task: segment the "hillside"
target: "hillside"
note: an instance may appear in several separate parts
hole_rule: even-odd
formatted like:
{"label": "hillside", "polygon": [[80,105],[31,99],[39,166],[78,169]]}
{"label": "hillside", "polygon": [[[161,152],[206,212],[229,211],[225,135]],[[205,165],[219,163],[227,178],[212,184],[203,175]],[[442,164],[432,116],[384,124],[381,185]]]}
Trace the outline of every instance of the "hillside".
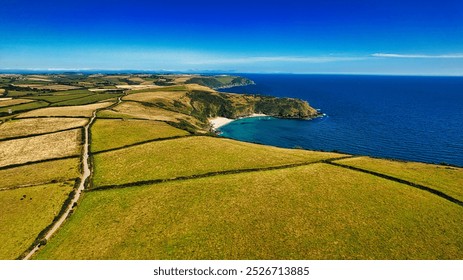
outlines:
{"label": "hillside", "polygon": [[[232,85],[237,77],[174,75],[0,75],[0,114],[0,199],[3,209],[0,215],[0,259],[30,258],[35,259],[463,259],[463,169],[456,167],[397,161],[325,152],[280,148],[241,142],[219,137],[209,132],[208,118],[219,116],[235,118],[255,113],[263,113],[277,117],[311,119],[318,114],[306,101],[255,95],[224,94],[191,81],[197,79]],[[88,180],[84,174],[87,151],[91,174]],[[77,190],[82,180],[85,190],[81,193]]]}

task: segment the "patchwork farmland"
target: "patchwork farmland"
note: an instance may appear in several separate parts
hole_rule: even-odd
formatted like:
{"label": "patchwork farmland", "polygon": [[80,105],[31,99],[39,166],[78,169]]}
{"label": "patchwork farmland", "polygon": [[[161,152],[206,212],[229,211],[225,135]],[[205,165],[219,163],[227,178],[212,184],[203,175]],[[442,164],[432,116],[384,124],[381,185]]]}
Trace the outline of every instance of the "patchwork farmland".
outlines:
{"label": "patchwork farmland", "polygon": [[[176,75],[69,75],[2,75],[0,90],[0,197],[2,208],[0,215],[1,239],[0,259],[339,259],[463,259],[463,169],[458,167],[395,161],[335,153],[279,148],[221,138],[210,132],[209,117],[247,114],[253,105],[268,101],[254,97],[219,93],[205,85],[220,87],[236,79],[229,77],[212,77]],[[89,150],[90,177],[83,182],[85,189],[76,203],[70,204],[83,177],[86,150]]]}

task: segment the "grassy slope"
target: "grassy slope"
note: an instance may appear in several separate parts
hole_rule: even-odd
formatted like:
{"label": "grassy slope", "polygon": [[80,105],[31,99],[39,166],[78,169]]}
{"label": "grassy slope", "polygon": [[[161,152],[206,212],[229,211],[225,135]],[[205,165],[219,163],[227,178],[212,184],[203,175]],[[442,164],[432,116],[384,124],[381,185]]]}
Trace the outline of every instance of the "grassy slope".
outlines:
{"label": "grassy slope", "polygon": [[112,110],[120,114],[131,116],[137,118],[152,120],[179,122],[179,120],[184,120],[199,127],[203,126],[199,121],[192,117],[188,115],[175,112],[156,107],[157,106],[146,106],[139,103],[127,101],[116,106]]}
{"label": "grassy slope", "polygon": [[388,175],[415,183],[421,184],[443,192],[458,199],[463,201],[463,169],[459,168],[412,162],[403,162],[381,159],[377,159],[366,157],[362,157],[360,158],[355,158],[338,161],[340,163]]}
{"label": "grassy slope", "polygon": [[341,156],[338,154],[285,149],[239,142],[233,140],[208,137],[192,137],[158,142],[154,142],[132,147],[126,149],[99,154],[94,157],[95,162],[94,185],[99,186],[128,183],[145,180],[163,179],[228,170],[265,167],[314,161]]}
{"label": "grassy slope", "polygon": [[[40,232],[51,223],[53,219],[60,209],[62,204],[72,190],[73,182],[63,184],[51,184],[14,190],[0,191],[0,204],[2,207],[0,217],[0,245],[0,259],[13,259],[17,257],[30,246]],[[25,198],[21,199],[25,194]]]}
{"label": "grassy slope", "polygon": [[0,170],[0,188],[7,188],[25,185],[44,184],[54,180],[59,182],[74,179],[80,176],[79,171],[80,158],[73,158],[71,159],[58,160],[27,165],[24,166]]}
{"label": "grassy slope", "polygon": [[102,118],[106,118],[123,119],[133,119],[137,117],[135,117],[130,115],[117,112],[110,110],[104,109],[106,110],[102,110],[98,111],[97,116],[97,117]]}
{"label": "grassy slope", "polygon": [[186,181],[87,193],[76,213],[57,235],[38,255],[38,259],[437,259],[463,259],[463,209],[433,195],[380,178],[324,164],[315,165],[279,170],[228,175]]}
{"label": "grassy slope", "polygon": [[189,133],[161,122],[137,120],[114,120],[98,119],[91,128],[92,142],[91,148],[92,152],[111,149],[135,143],[153,139],[164,138],[175,136],[179,136],[188,135]]}

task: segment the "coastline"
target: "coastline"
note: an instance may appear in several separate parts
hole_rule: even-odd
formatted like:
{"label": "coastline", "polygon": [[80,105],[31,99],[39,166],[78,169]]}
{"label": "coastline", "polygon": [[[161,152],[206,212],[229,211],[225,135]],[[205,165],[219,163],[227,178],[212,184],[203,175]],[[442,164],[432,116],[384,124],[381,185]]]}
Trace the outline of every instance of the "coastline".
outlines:
{"label": "coastline", "polygon": [[211,126],[211,131],[216,132],[217,132],[219,128],[228,124],[236,120],[245,118],[262,117],[270,117],[268,116],[270,115],[253,113],[253,114],[235,119],[233,119],[222,117],[217,117],[209,119],[208,120]]}

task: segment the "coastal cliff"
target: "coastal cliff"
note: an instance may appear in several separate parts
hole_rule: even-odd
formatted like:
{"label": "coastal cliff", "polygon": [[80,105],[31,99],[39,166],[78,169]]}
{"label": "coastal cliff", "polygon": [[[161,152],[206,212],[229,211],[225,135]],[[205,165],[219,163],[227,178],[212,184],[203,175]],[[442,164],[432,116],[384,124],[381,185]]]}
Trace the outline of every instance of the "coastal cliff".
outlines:
{"label": "coastal cliff", "polygon": [[196,90],[188,93],[193,110],[191,114],[200,120],[204,120],[208,118],[219,117],[231,118],[232,119],[248,116],[254,114],[264,114],[270,116],[282,118],[294,118],[307,119],[316,117],[320,114],[305,101],[294,98],[281,98],[259,95],[237,94],[200,91]]}
{"label": "coastal cliff", "polygon": [[186,84],[196,84],[208,87],[214,89],[222,89],[234,87],[238,86],[255,85],[254,81],[246,78],[237,76],[221,75],[214,76],[200,76],[194,77],[186,81]]}

